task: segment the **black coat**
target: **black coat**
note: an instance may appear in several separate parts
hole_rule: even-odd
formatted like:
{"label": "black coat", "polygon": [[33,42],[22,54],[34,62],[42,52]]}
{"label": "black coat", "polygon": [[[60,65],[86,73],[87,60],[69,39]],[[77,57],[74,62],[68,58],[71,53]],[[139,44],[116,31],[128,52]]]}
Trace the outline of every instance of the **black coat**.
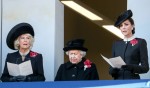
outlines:
{"label": "black coat", "polygon": [[129,42],[125,43],[123,40],[117,41],[113,44],[112,53],[113,57],[121,56],[122,59],[123,57],[124,62],[128,65],[124,67],[126,68],[117,69],[117,70],[111,67],[110,66],[109,72],[114,78],[115,79],[140,79],[140,78],[139,74],[146,73],[147,73],[149,69],[148,58],[147,44],[145,40],[140,38],[136,38],[136,40],[139,42],[133,46],[132,45],[129,40]]}
{"label": "black coat", "polygon": [[68,81],[83,80],[99,80],[98,72],[97,71],[96,67],[94,63],[92,63],[90,68],[86,68],[86,70],[84,70],[84,63],[85,59],[82,60],[82,61],[77,64],[73,64],[69,62],[62,64],[60,66],[56,75],[55,80],[56,81]]}
{"label": "black coat", "polygon": [[11,78],[13,77],[9,75],[7,67],[7,62],[13,63],[15,64],[19,64],[26,61],[31,60],[32,70],[33,68],[33,74],[27,76],[30,77],[30,80],[25,80],[28,81],[45,81],[44,73],[43,68],[43,59],[42,54],[36,53],[38,54],[34,57],[35,56],[31,56],[31,53],[34,51],[30,51],[26,56],[24,61],[23,62],[20,54],[18,50],[17,52],[12,53],[8,53],[5,63],[5,65],[2,76],[1,75],[1,80],[4,82],[10,82],[10,78]]}

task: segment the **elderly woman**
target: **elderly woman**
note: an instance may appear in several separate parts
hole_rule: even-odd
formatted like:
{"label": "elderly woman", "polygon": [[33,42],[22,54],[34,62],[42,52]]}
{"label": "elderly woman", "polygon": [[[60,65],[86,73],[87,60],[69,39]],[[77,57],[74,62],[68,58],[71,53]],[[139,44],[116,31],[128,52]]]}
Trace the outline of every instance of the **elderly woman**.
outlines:
{"label": "elderly woman", "polygon": [[[1,77],[2,82],[17,82],[24,81],[22,82],[31,81],[45,81],[44,73],[43,68],[43,59],[42,54],[36,53],[38,52],[31,51],[32,45],[33,47],[34,37],[34,31],[31,25],[27,23],[20,23],[12,28],[7,37],[7,45],[10,49],[14,50],[18,50],[17,51],[12,53],[8,53],[7,56],[5,63],[5,65],[3,73]],[[9,73],[8,66],[7,62],[15,64],[20,64],[27,61],[30,61],[33,73],[28,75],[20,75],[14,76]]]}
{"label": "elderly woman", "polygon": [[82,39],[74,39],[76,40],[72,40],[67,43],[67,47],[63,48],[63,49],[69,57],[69,61],[63,64],[61,64],[58,70],[57,74],[55,78],[55,81],[68,81],[83,80],[98,80],[99,78],[97,70],[95,64],[90,61],[90,60],[85,58],[86,53],[88,49],[84,47],[83,48],[84,40]]}

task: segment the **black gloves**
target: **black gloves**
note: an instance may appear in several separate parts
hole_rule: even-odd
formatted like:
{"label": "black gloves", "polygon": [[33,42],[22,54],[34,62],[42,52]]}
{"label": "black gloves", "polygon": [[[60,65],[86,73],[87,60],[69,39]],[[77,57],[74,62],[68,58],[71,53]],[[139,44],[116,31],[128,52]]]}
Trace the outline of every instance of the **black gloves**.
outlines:
{"label": "black gloves", "polygon": [[112,69],[108,72],[113,76],[111,77],[116,77],[117,76],[120,69],[116,68],[110,68]]}
{"label": "black gloves", "polygon": [[121,68],[125,70],[133,71],[133,66],[131,65],[122,65],[122,67]]}
{"label": "black gloves", "polygon": [[22,82],[26,81],[26,76],[16,76],[18,82]]}
{"label": "black gloves", "polygon": [[26,76],[14,76],[10,78],[10,81],[13,82],[22,82],[29,81],[30,77]]}
{"label": "black gloves", "polygon": [[17,82],[17,80],[16,76],[12,76],[14,77],[10,77],[9,81],[12,82]]}

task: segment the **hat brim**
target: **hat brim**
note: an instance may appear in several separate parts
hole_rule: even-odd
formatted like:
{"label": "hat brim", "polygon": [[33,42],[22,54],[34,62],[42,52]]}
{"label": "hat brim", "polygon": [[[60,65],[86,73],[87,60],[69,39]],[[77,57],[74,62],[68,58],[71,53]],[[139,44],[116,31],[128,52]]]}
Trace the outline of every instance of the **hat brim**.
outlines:
{"label": "hat brim", "polygon": [[132,17],[133,14],[131,10],[127,10],[127,11],[120,15],[114,25],[114,26],[118,27],[121,23],[128,19]]}
{"label": "hat brim", "polygon": [[88,49],[84,47],[66,47],[62,49],[65,51],[65,52],[71,50],[77,50],[88,51]]}
{"label": "hat brim", "polygon": [[30,24],[26,23],[22,23],[18,24],[11,29],[7,36],[6,42],[8,47],[13,50],[15,50],[14,46],[14,42],[20,35],[28,33],[32,35],[34,38],[34,32],[33,28]]}

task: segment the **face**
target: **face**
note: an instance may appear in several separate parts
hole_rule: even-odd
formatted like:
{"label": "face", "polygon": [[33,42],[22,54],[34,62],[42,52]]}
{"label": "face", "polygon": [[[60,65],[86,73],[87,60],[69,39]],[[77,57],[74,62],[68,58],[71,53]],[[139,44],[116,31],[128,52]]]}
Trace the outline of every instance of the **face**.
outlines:
{"label": "face", "polygon": [[82,56],[80,52],[80,50],[70,50],[69,52],[68,50],[69,59],[72,64],[77,64],[82,60]]}
{"label": "face", "polygon": [[31,36],[28,34],[21,34],[23,35],[19,36],[19,40],[18,38],[19,42],[20,50],[23,49],[29,49],[30,48]]}
{"label": "face", "polygon": [[128,38],[132,36],[133,35],[132,32],[134,25],[132,25],[130,21],[128,19],[126,20],[120,24],[119,28],[124,36]]}

